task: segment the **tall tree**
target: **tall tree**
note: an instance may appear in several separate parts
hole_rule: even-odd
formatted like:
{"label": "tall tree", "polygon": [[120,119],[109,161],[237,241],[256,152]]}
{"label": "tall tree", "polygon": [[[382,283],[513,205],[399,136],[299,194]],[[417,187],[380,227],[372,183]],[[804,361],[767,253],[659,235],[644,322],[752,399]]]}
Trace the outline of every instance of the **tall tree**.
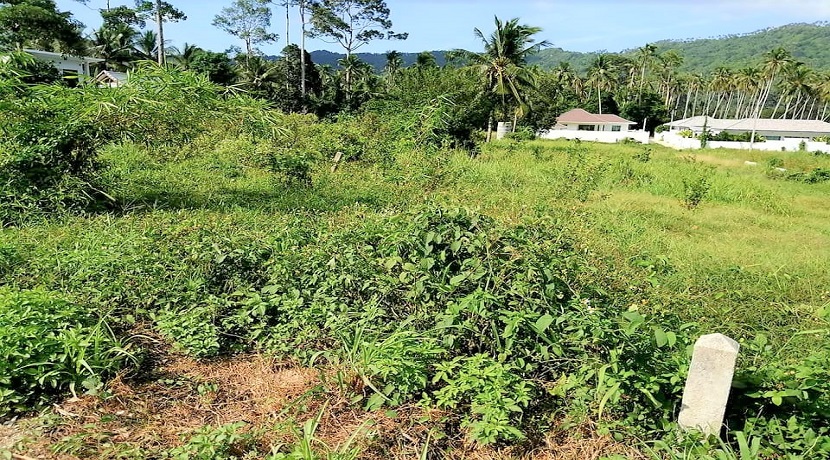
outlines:
{"label": "tall tree", "polygon": [[[311,60],[310,56],[306,56],[305,60],[300,60],[300,48],[296,45],[289,45],[283,49],[281,57],[276,61],[275,66],[278,72],[285,79],[282,83],[283,91],[277,95],[278,99],[273,102],[285,112],[306,112],[310,110],[308,96],[318,96],[322,90],[321,76]],[[302,94],[302,85],[300,80],[304,75],[308,80],[305,84],[307,91],[306,95]],[[309,67],[302,73],[300,68],[303,62]]]}
{"label": "tall tree", "polygon": [[[791,54],[783,48],[777,48],[765,53],[764,58],[763,70],[767,78],[766,88],[760,92],[754,111],[753,116],[757,121],[760,117],[763,109],[767,101],[774,82],[776,78],[784,67],[793,60]],[[754,142],[757,128],[753,125],[750,141],[750,147]]]}
{"label": "tall tree", "polygon": [[300,46],[301,70],[301,92],[303,97],[305,97],[307,92],[306,81],[307,83],[306,71],[307,67],[306,62],[306,56],[308,53],[306,52],[305,41],[307,34],[306,27],[309,22],[309,13],[317,4],[318,0],[291,0],[297,7],[300,20],[301,29]]}
{"label": "tall tree", "polygon": [[159,0],[136,0],[136,10],[141,18],[153,21],[157,24],[157,43],[156,47],[157,61],[160,65],[165,63],[165,51],[164,26],[164,22],[177,22],[181,20],[186,20],[187,16],[181,11],[177,9],[171,4],[165,1]]}
{"label": "tall tree", "polygon": [[58,11],[56,3],[52,0],[0,0],[0,46],[15,48],[29,47],[47,51],[65,52],[78,54],[82,54],[85,50],[85,43],[81,34],[83,25],[72,17],[72,13]]}
{"label": "tall tree", "polygon": [[602,91],[605,90],[607,95],[613,91],[616,85],[616,68],[607,54],[601,54],[594,60],[588,70],[588,84],[594,86],[597,91],[598,113],[602,115]]}
{"label": "tall tree", "polygon": [[245,44],[246,56],[246,62],[250,62],[250,58],[254,50],[254,46],[263,43],[272,42],[278,40],[278,35],[267,30],[270,25],[272,12],[269,6],[270,0],[235,0],[231,7],[223,8],[219,14],[215,16],[212,24],[230,34],[243,40]]}
{"label": "tall tree", "polygon": [[640,68],[641,73],[639,82],[638,99],[638,103],[641,101],[643,90],[646,80],[646,70],[653,65],[657,55],[657,47],[652,44],[647,44],[637,50],[637,58]]}
{"label": "tall tree", "polygon": [[313,35],[340,45],[345,50],[347,58],[356,50],[373,40],[384,39],[406,40],[408,33],[396,33],[392,30],[392,23],[390,19],[390,10],[384,0],[323,0],[312,6],[312,13],[311,22]]}
{"label": "tall tree", "polygon": [[[479,54],[457,51],[460,56],[469,63],[469,68],[476,70],[484,82],[486,91],[499,99],[503,117],[509,117],[511,110],[515,120],[526,112],[528,107],[524,94],[526,89],[536,87],[536,74],[527,65],[527,57],[537,52],[542,47],[550,45],[547,41],[536,42],[534,35],[541,32],[542,28],[519,24],[518,17],[505,22],[495,16],[495,29],[488,37],[478,28],[474,28],[474,33],[484,44],[484,52]],[[490,130],[488,125],[488,136]]]}
{"label": "tall tree", "polygon": [[386,60],[386,64],[384,68],[384,72],[386,75],[387,85],[391,87],[395,85],[396,78],[404,64],[401,53],[393,50],[385,53]]}

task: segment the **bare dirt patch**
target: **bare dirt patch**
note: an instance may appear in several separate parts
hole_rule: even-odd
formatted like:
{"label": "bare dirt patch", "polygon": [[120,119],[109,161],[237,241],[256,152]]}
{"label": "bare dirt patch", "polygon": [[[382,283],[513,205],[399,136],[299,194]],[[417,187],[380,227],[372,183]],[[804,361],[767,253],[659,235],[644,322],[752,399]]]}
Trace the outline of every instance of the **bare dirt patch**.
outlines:
{"label": "bare dirt patch", "polygon": [[452,414],[415,405],[368,411],[352,401],[354,396],[366,391],[359,379],[335,372],[301,367],[259,355],[248,355],[202,363],[182,356],[166,355],[160,360],[151,380],[136,382],[121,376],[111,380],[104,395],[72,398],[54,406],[51,412],[0,428],[0,450],[12,450],[16,460],[41,459],[73,460],[84,459],[157,458],[163,452],[180,445],[203,427],[219,427],[230,423],[245,422],[243,432],[254,434],[258,456],[244,458],[263,458],[275,446],[291,446],[301,435],[303,423],[319,417],[319,424],[314,434],[313,446],[323,452],[357,449],[361,459],[418,459],[426,449],[430,458],[469,459],[585,460],[615,453],[638,459],[637,452],[596,433],[591,427],[578,437],[550,434],[542,445],[494,449],[469,443],[457,428],[457,421]]}

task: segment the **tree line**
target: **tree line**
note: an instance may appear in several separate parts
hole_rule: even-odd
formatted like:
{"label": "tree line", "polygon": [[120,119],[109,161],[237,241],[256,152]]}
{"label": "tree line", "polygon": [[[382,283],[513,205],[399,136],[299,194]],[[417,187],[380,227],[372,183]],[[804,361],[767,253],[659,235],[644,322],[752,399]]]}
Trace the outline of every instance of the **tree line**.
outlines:
{"label": "tree line", "polygon": [[[212,24],[240,40],[242,46],[215,53],[186,42],[181,48],[165,46],[164,23],[186,19],[185,12],[161,0],[137,0],[134,7],[120,6],[101,10],[102,25],[89,36],[82,36],[82,25],[65,12],[59,12],[53,0],[1,0],[0,5],[0,46],[9,49],[28,47],[77,54],[91,54],[104,60],[100,68],[121,71],[134,67],[138,61],[150,60],[207,75],[215,83],[240,88],[287,112],[311,112],[323,116],[353,111],[372,101],[413,100],[405,91],[437,96],[449,83],[469,91],[451,91],[454,103],[480,116],[465,120],[464,133],[473,122],[478,130],[491,127],[494,121],[506,121],[535,130],[552,127],[558,114],[578,106],[592,112],[618,114],[651,131],[666,121],[700,115],[722,118],[788,118],[827,119],[830,100],[830,73],[817,70],[794,58],[789,52],[779,47],[764,54],[754,66],[732,69],[721,66],[709,74],[681,72],[684,57],[674,49],[662,52],[652,43],[626,54],[598,53],[584,73],[563,62],[549,71],[531,64],[531,58],[551,43],[536,38],[542,29],[520,23],[518,18],[504,21],[496,18],[492,31],[473,30],[484,48],[479,52],[456,50],[446,54],[446,64],[439,67],[432,52],[422,52],[414,64],[405,68],[399,51],[387,51],[385,68],[379,73],[354,52],[374,40],[404,40],[408,34],[393,31],[390,8],[381,0],[235,0],[216,15]],[[285,13],[285,35],[287,40],[294,20],[301,30],[298,41],[285,47],[277,60],[267,59],[258,47],[280,39],[272,24],[274,6]],[[336,67],[314,64],[304,42],[310,36],[338,44],[346,52]],[[434,99],[419,99],[421,104],[434,104]]]}

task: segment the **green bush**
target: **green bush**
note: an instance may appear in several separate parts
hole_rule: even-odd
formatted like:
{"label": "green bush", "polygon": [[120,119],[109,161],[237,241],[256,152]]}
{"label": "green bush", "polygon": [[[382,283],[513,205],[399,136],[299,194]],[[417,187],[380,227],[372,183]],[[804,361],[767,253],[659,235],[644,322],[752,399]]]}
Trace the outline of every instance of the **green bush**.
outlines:
{"label": "green bush", "polygon": [[105,321],[90,310],[66,301],[58,295],[45,291],[19,291],[3,287],[0,291],[0,419],[14,412],[24,412],[46,403],[53,397],[65,391],[98,390],[102,385],[103,379],[111,375],[123,365],[128,355],[126,350],[114,336]]}
{"label": "green bush", "polygon": [[[732,134],[725,131],[722,131],[715,135],[710,136],[709,140],[714,141],[748,142],[752,140],[752,132],[747,132],[736,134]],[[757,134],[756,133],[754,140],[756,142],[766,142],[766,138]]]}
{"label": "green bush", "polygon": [[532,129],[527,127],[523,127],[514,132],[509,133],[508,132],[504,139],[519,141],[531,141],[536,138],[536,134]]}

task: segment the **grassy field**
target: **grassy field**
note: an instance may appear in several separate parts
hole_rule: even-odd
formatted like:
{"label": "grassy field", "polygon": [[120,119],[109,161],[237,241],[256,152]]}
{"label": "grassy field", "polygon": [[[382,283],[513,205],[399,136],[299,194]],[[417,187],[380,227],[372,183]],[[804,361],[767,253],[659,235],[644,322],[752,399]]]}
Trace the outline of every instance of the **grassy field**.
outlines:
{"label": "grassy field", "polygon": [[[34,398],[43,412],[0,428],[0,452],[55,458],[601,458],[703,458],[718,451],[739,458],[736,447],[713,443],[696,452],[657,418],[673,419],[688,360],[688,345],[701,333],[721,332],[743,342],[737,380],[758,389],[759,395],[743,394],[729,414],[733,430],[753,434],[743,423],[751,410],[772,410],[781,421],[799,414],[798,427],[787,431],[770,421],[756,423],[765,458],[777,458],[783,450],[828,456],[827,403],[820,382],[809,387],[776,377],[796,369],[820,380],[826,372],[804,358],[826,356],[830,307],[830,181],[806,180],[812,171],[830,168],[830,156],[721,150],[679,152],[659,146],[594,144],[552,141],[504,141],[484,145],[476,157],[464,151],[412,151],[398,156],[393,164],[347,161],[334,173],[324,161],[316,164],[309,187],[286,182],[239,159],[239,145],[219,143],[174,160],[133,144],[110,145],[103,152],[119,207],[108,212],[33,220],[0,232],[0,264],[5,308],[39,303],[17,297],[24,291],[101,312],[116,344],[104,343],[121,362],[122,371],[105,370],[108,382],[91,381],[66,401],[49,393]],[[771,391],[793,389],[804,392],[773,405]],[[506,408],[498,413],[481,412],[487,406]]]}

